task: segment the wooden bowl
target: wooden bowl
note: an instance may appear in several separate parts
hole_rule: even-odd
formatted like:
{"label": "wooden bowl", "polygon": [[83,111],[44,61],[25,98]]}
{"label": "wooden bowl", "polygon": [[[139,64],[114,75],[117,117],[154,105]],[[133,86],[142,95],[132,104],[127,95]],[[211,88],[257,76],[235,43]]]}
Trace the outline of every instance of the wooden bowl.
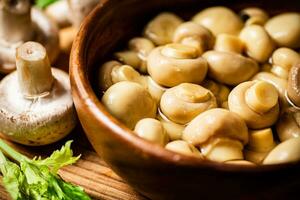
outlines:
{"label": "wooden bowl", "polygon": [[240,1],[236,0],[224,1],[200,0],[153,0],[149,1],[141,0],[109,0],[97,6],[84,22],[73,45],[70,72],[73,96],[76,108],[82,125],[89,140],[97,152],[111,167],[116,173],[142,194],[152,199],[214,199],[218,198],[243,199],[283,199],[295,194],[300,184],[300,163],[287,164],[268,166],[248,166],[232,165],[203,161],[192,157],[176,154],[143,140],[132,134],[130,130],[109,114],[99,100],[102,93],[94,84],[96,70],[104,60],[108,60],[112,52],[131,37],[141,35],[142,29],[148,20],[160,11],[173,11],[187,19],[203,8],[215,5],[224,5],[237,10],[247,6],[260,6],[272,14],[287,10],[300,11],[300,2],[289,0],[283,2],[271,0],[251,1]]}

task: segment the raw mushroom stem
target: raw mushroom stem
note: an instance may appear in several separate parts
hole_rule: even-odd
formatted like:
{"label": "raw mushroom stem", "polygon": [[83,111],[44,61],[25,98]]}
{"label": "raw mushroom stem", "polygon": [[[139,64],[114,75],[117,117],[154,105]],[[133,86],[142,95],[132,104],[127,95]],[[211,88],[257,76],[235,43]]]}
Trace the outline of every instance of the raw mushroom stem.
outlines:
{"label": "raw mushroom stem", "polygon": [[10,0],[6,0],[4,1],[0,1],[0,38],[5,41],[11,43],[22,41],[28,41],[32,39],[33,35],[33,30],[32,26],[33,26],[31,18],[31,8],[29,0],[16,0],[14,1]]}
{"label": "raw mushroom stem", "polygon": [[27,42],[17,49],[16,58],[16,62],[17,70],[18,74],[19,86],[24,98],[31,99],[48,95],[50,93],[54,81],[51,70],[51,66],[45,49],[43,46],[38,43],[34,42]]}
{"label": "raw mushroom stem", "polygon": [[276,105],[278,98],[278,94],[274,86],[266,82],[262,81],[259,81],[256,83],[247,90],[245,98],[246,102],[250,108],[259,113],[263,113],[266,112]]}

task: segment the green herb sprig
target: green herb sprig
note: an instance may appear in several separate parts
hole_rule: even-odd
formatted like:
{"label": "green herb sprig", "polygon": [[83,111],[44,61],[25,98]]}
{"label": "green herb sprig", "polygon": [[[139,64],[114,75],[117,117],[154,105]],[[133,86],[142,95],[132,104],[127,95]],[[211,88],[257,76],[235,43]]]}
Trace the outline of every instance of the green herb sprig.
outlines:
{"label": "green herb sprig", "polygon": [[[0,170],[3,176],[3,183],[6,189],[11,196],[13,200],[90,200],[90,198],[81,187],[66,182],[61,179],[57,173],[57,172],[61,167],[75,163],[81,156],[73,157],[73,153],[70,147],[72,142],[73,141],[68,141],[61,149],[53,152],[51,156],[45,159],[37,158],[33,158],[32,160],[16,151],[1,139],[0,140]],[[3,152],[16,161],[18,164],[12,162],[7,159],[3,153]]]}
{"label": "green herb sprig", "polygon": [[43,9],[50,5],[51,4],[57,2],[55,1],[60,1],[58,0],[35,0],[35,2],[36,6]]}

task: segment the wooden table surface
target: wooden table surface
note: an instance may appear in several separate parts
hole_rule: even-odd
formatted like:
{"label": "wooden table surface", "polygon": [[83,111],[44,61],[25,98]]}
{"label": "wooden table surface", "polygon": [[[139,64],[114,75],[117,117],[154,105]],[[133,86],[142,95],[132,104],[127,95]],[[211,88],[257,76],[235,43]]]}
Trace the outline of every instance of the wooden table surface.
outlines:
{"label": "wooden table surface", "polygon": [[[66,138],[64,140],[54,144],[43,147],[29,147],[12,143],[8,143],[20,152],[30,157],[37,156],[49,156],[53,150],[59,149],[61,145],[63,145],[65,141],[72,139],[73,140],[72,147],[75,155],[81,154],[81,157],[79,161],[73,165],[67,166],[63,168],[59,171],[59,175],[66,181],[70,182],[83,187],[88,194],[94,199],[109,200],[144,200],[145,198],[141,196],[129,186],[107,166],[107,165],[93,150],[80,127],[79,127]],[[6,200],[10,199],[2,184],[0,184],[0,200]],[[0,137],[4,138],[1,134]]]}
{"label": "wooden table surface", "polygon": [[[66,181],[70,182],[83,187],[88,194],[95,200],[101,199],[102,200],[142,200],[147,199],[140,195],[129,186],[107,166],[107,164],[94,152],[83,131],[79,124],[78,126],[71,134],[61,141],[51,145],[40,147],[29,147],[9,142],[16,150],[30,157],[39,156],[45,157],[50,155],[54,150],[58,149],[68,140],[73,140],[72,147],[75,155],[81,154],[81,157],[79,161],[73,165],[64,167],[59,171],[59,175]],[[61,55],[56,66],[62,66],[61,69],[68,71],[68,55]],[[10,200],[9,196],[2,185],[1,176],[0,177],[0,200]],[[0,133],[0,138],[4,137]]]}

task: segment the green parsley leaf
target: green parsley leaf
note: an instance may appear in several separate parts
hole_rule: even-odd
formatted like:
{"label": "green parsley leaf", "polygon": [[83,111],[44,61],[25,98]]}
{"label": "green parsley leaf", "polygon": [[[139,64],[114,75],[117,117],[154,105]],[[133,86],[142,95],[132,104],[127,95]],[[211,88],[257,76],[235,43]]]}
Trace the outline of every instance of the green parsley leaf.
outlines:
{"label": "green parsley leaf", "polygon": [[9,193],[12,198],[18,200],[26,199],[23,195],[21,191],[21,187],[20,186],[24,184],[25,177],[24,176],[21,171],[19,166],[18,165],[7,160],[1,151],[0,152],[0,169],[4,177],[2,178],[3,182],[6,189]]}
{"label": "green parsley leaf", "polygon": [[[3,176],[3,182],[6,189],[14,200],[86,200],[90,200],[90,198],[81,187],[63,181],[57,174],[58,169],[64,166],[75,163],[81,156],[73,157],[73,152],[70,148],[72,141],[68,141],[61,149],[53,152],[51,156],[45,159],[35,158],[32,160],[14,150],[1,139],[0,140],[0,170]],[[18,165],[7,160],[2,151],[19,163]]]}
{"label": "green parsley leaf", "polygon": [[76,162],[80,157],[80,155],[76,157],[73,157],[73,152],[71,148],[70,148],[72,141],[67,141],[65,145],[59,150],[54,151],[51,156],[45,159],[37,158],[35,158],[31,161],[35,164],[40,166],[45,165],[46,165],[50,168],[52,173],[56,174],[58,170],[59,169],[64,166],[72,164]]}

